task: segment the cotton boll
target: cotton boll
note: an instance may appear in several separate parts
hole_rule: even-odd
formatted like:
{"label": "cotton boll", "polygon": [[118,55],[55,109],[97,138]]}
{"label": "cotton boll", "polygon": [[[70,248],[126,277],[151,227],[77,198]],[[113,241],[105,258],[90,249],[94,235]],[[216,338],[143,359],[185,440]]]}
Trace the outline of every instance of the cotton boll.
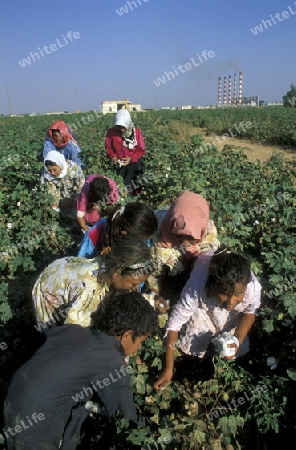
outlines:
{"label": "cotton boll", "polygon": [[271,367],[272,365],[276,364],[276,359],[273,357],[267,357],[267,365]]}
{"label": "cotton boll", "polygon": [[[239,347],[239,342],[237,338],[229,333],[230,332],[223,332],[223,333],[213,338],[212,341],[215,347],[216,352],[218,353],[221,358],[227,357],[234,356],[236,352],[236,347]],[[229,347],[230,344],[235,344],[235,346]]]}

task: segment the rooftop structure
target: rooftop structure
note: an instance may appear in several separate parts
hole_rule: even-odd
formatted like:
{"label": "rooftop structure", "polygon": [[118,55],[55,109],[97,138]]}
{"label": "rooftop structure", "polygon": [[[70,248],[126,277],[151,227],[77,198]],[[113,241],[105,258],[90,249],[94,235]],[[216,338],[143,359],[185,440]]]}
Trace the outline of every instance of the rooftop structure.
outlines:
{"label": "rooftop structure", "polygon": [[104,114],[111,113],[115,113],[119,110],[123,108],[127,109],[129,112],[136,111],[141,111],[141,105],[139,104],[134,104],[130,102],[127,98],[123,100],[118,100],[102,101],[102,113]]}

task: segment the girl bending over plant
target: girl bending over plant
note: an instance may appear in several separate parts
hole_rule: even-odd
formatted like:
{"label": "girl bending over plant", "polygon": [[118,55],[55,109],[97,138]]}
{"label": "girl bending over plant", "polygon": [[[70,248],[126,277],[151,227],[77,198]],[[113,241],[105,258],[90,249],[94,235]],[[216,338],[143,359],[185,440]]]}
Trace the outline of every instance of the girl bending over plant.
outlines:
{"label": "girl bending over plant", "polygon": [[173,378],[174,352],[179,332],[182,328],[180,335],[180,348],[183,353],[203,358],[208,349],[212,339],[221,357],[232,359],[246,354],[249,350],[249,341],[247,335],[254,322],[260,303],[261,286],[250,268],[250,262],[245,255],[237,253],[226,247],[221,248],[215,252],[200,255],[195,262],[191,275],[182,292],[181,297],[171,314],[167,325],[166,352],[166,368],[159,376],[154,385],[156,389],[163,387]]}

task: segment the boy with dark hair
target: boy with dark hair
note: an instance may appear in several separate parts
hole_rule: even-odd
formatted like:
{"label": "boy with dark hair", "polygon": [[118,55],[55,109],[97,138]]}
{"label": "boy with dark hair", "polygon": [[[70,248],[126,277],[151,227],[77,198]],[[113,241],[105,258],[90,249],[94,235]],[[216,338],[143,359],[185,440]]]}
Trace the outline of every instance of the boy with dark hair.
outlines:
{"label": "boy with dark hair", "polygon": [[95,397],[99,399],[100,409],[100,416],[111,417],[118,411],[126,418],[138,426],[145,425],[145,420],[139,414],[133,401],[133,395],[130,386],[130,378],[131,368],[126,364],[125,356],[137,352],[145,338],[157,329],[157,315],[148,302],[137,292],[117,293],[110,295],[100,311],[93,314],[93,324],[91,328],[83,328],[78,325],[66,325],[47,331],[47,340],[34,356],[17,371],[10,384],[4,407],[5,426],[4,431],[8,450],[58,450],[75,450],[81,441],[83,424],[88,416],[88,401]]}

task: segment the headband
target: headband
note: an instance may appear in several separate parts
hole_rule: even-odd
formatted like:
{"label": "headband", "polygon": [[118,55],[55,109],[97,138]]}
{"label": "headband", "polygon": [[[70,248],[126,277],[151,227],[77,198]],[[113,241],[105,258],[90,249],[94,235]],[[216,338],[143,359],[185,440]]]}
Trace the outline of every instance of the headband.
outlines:
{"label": "headband", "polygon": [[120,209],[115,212],[112,218],[112,222],[117,216],[121,216],[123,213],[125,209],[125,206],[122,206]]}
{"label": "headband", "polygon": [[143,268],[148,266],[152,264],[153,264],[153,260],[151,259],[144,262],[140,263],[138,263],[134,264],[124,269],[126,270],[131,269],[133,270]]}
{"label": "headband", "polygon": [[226,248],[222,249],[224,250],[219,251],[219,252],[214,254],[213,256],[217,256],[223,253],[231,254],[232,252],[232,251]]}

